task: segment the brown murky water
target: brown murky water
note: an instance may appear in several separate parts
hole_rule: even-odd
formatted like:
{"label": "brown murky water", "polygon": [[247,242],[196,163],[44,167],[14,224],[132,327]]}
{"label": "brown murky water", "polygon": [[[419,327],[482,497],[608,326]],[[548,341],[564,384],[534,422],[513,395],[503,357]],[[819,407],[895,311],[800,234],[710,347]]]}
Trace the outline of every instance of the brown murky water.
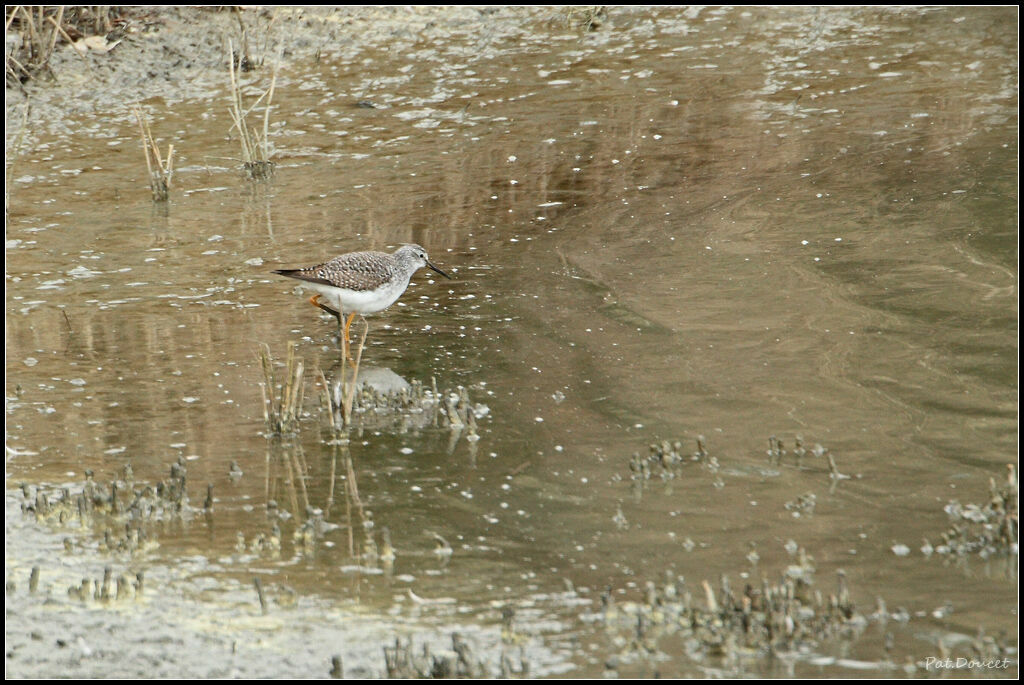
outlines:
{"label": "brown murky water", "polygon": [[[66,604],[64,588],[86,575],[147,569],[145,612],[71,603],[66,650],[8,664],[9,674],[132,674],[165,662],[159,675],[326,675],[330,656],[343,655],[349,675],[383,675],[381,648],[400,634],[441,643],[457,629],[486,651],[501,644],[501,609],[514,607],[533,675],[600,675],[616,653],[621,675],[879,675],[903,673],[880,663],[886,631],[897,663],[968,654],[957,637],[1008,632],[1013,666],[981,674],[1016,676],[1017,556],[945,559],[918,551],[949,528],[947,502],[984,503],[1017,454],[1017,51],[1014,9],[661,9],[617,13],[595,33],[572,30],[539,9],[514,27],[429,41],[411,35],[285,60],[278,78],[271,131],[277,174],[266,184],[246,182],[238,173],[225,92],[167,106],[158,98],[146,102],[158,139],[176,144],[176,193],[163,211],[150,202],[134,119],[122,107],[80,117],[71,136],[42,138],[15,161],[7,230],[7,576],[21,585],[34,564],[54,602]],[[762,657],[722,666],[681,648],[638,657],[590,621],[605,587],[622,601],[641,601],[645,583],[672,571],[695,586],[727,575],[737,586],[792,565],[791,540],[815,557],[817,586],[829,594],[842,568],[864,614],[881,598],[909,615],[906,624],[870,627],[848,654],[829,650],[784,664]],[[398,306],[372,317],[364,364],[442,388],[466,387],[480,410],[478,443],[441,425],[394,422],[355,433],[348,448],[327,441],[315,370],[337,375],[336,327],[272,269],[307,264],[347,251],[392,248],[405,241],[423,244],[453,282],[420,272]],[[80,486],[87,469],[109,481],[129,462],[138,481],[157,483],[183,456],[195,515],[164,526],[157,547],[132,555],[103,551],[100,532],[41,527],[18,513],[19,483]],[[291,340],[306,364],[305,415],[293,439],[265,437],[258,344],[282,361]],[[348,456],[376,536],[387,527],[398,554],[392,570],[352,557],[343,492]],[[654,442],[680,440],[688,454],[702,434],[720,469],[687,465],[679,478],[635,484],[629,460]],[[773,434],[791,451],[796,437],[827,448],[846,479],[833,480],[824,456],[771,463],[767,452]],[[265,508],[271,498],[288,512],[280,552],[252,551],[251,541],[271,530]],[[333,528],[309,547],[292,540],[309,507],[320,507]],[[56,620],[17,590],[7,600],[27,622]],[[136,660],[112,666],[108,641],[125,641]],[[250,580],[261,576],[273,607],[263,616]],[[200,512],[209,482],[215,498],[212,516]],[[434,554],[438,535],[452,545],[451,558]],[[268,86],[269,73],[256,72],[251,93]]]}

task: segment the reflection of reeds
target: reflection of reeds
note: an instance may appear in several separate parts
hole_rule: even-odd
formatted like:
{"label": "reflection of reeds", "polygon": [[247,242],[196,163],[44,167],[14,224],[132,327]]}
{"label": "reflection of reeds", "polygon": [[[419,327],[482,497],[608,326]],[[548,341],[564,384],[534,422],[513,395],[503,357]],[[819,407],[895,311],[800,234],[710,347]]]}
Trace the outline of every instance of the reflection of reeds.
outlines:
{"label": "reflection of reeds", "polygon": [[166,159],[161,156],[158,145],[152,135],[148,122],[144,121],[142,114],[138,107],[134,107],[133,111],[139,124],[143,148],[146,160],[152,194],[154,202],[167,202],[169,195],[169,191],[173,174],[173,157],[174,149],[173,144],[169,144]]}
{"label": "reflection of reeds", "polygon": [[[233,121],[233,129],[237,129],[242,149],[243,166],[250,177],[255,180],[267,179],[273,172],[274,163],[269,160],[270,152],[268,140],[270,108],[276,83],[277,72],[275,68],[269,89],[263,92],[247,110],[244,106],[237,72],[233,48],[229,39],[229,68],[231,83],[231,105],[229,111]],[[265,99],[262,133],[251,130],[247,122],[247,116]]]}
{"label": "reflection of reeds", "polygon": [[261,343],[258,354],[260,359],[264,376],[264,382],[261,386],[265,421],[269,430],[275,434],[290,433],[296,430],[303,397],[303,378],[304,366],[303,361],[295,356],[296,342],[289,343],[284,383],[279,396],[275,395],[276,386],[269,346]]}
{"label": "reflection of reeds", "polygon": [[[358,361],[361,356],[362,344],[352,372],[352,378],[348,382],[353,390],[346,389],[346,381],[342,382],[342,398],[340,407],[335,407],[331,388],[321,368],[319,372],[323,386],[325,402],[333,435],[334,455],[332,462],[331,490],[328,501],[328,509],[334,500],[333,489],[335,463],[339,454],[343,457],[345,472],[345,484],[344,491],[346,519],[348,527],[348,544],[350,556],[355,556],[355,529],[353,513],[357,515],[368,540],[372,540],[367,527],[368,520],[359,494],[356,475],[347,439],[342,439],[345,430],[350,426],[352,402],[354,395],[354,389],[358,373]],[[346,376],[344,356],[342,366],[342,379]],[[365,331],[362,339],[365,343]]]}
{"label": "reflection of reeds", "polygon": [[356,477],[351,456],[345,448],[345,462],[346,470],[345,487],[346,517],[348,525],[348,540],[350,557],[355,555],[355,549],[354,532],[355,528],[352,513],[353,505],[365,532],[367,520],[362,501],[359,496]]}

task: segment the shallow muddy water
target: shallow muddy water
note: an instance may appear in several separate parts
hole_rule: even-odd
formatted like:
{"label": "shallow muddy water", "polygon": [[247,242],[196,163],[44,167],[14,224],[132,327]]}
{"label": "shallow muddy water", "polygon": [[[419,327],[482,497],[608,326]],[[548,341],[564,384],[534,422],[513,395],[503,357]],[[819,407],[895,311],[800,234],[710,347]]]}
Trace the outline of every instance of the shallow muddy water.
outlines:
{"label": "shallow muddy water", "polygon": [[[567,24],[564,12],[546,8],[439,32],[412,22],[407,30],[331,43],[293,43],[278,72],[270,130],[276,174],[263,184],[242,177],[229,114],[226,69],[194,77],[208,95],[167,102],[155,91],[141,97],[158,141],[174,144],[177,163],[170,203],[153,206],[132,113],[119,105],[74,117],[61,135],[39,126],[13,164],[6,242],[8,675],[324,676],[338,654],[348,675],[384,676],[383,648],[400,636],[448,649],[452,631],[467,637],[495,675],[499,652],[538,675],[932,675],[928,657],[968,657],[977,632],[1008,635],[1010,666],[948,673],[1016,677],[1017,555],[924,555],[950,527],[949,502],[985,504],[1017,454],[1017,51],[1014,9],[614,9],[595,32]],[[724,659],[671,636],[651,650],[638,649],[598,620],[604,590],[622,603],[643,601],[646,583],[681,574],[697,596],[703,581],[759,584],[793,566],[798,546],[814,558],[817,590],[833,594],[841,569],[864,616],[881,600],[906,620],[870,623],[854,641],[822,639],[781,659],[755,653]],[[339,377],[337,326],[273,269],[309,265],[347,251],[392,248],[418,242],[453,281],[422,270],[396,306],[371,317],[363,365],[444,390],[467,388],[480,440],[425,411],[368,418],[344,446],[329,438],[318,373]],[[22,513],[22,483],[53,492],[118,478],[129,463],[136,482],[156,484],[179,459],[187,468],[190,510],[155,525],[146,549],[110,550],[101,528],[40,522]],[[305,366],[303,415],[293,436],[267,437],[258,345],[282,363],[292,340]],[[106,568],[147,577],[144,603],[75,601],[64,590]],[[681,442],[685,460],[671,478],[637,476],[633,456],[664,440]],[[386,529],[396,550],[393,566],[361,554]],[[310,541],[296,537],[314,507],[327,523]],[[267,68],[245,76],[249,98],[270,86]],[[809,451],[821,444],[835,461],[809,453],[797,465],[796,436]],[[354,479],[364,511],[360,519],[345,493]],[[252,577],[260,577],[270,605],[262,611]],[[771,435],[784,443],[781,461],[768,455]],[[31,567],[40,566],[39,591],[26,590]],[[701,434],[710,454],[690,463]],[[515,640],[501,617],[512,608]],[[291,516],[268,516],[270,500]]]}

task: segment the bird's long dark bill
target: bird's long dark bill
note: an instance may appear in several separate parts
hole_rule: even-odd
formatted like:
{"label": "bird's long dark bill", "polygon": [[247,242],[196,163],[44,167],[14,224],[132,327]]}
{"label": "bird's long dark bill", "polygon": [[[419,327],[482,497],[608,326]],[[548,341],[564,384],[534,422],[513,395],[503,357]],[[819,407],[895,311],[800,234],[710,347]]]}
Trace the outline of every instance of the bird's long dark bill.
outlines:
{"label": "bird's long dark bill", "polygon": [[446,273],[428,261],[427,260],[426,264],[429,268],[448,279],[451,280],[451,276]]}

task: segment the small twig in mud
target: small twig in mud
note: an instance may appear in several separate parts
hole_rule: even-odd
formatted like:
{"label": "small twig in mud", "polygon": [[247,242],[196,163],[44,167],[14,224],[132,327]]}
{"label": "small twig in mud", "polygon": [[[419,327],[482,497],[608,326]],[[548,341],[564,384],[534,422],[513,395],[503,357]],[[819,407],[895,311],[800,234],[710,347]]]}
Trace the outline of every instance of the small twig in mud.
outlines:
{"label": "small twig in mud", "polygon": [[333,679],[344,679],[344,674],[342,657],[339,655],[334,655],[331,659],[330,677]]}
{"label": "small twig in mud", "polygon": [[257,592],[261,610],[264,615],[268,613],[268,609],[261,581],[259,577],[254,577],[254,585]]}
{"label": "small twig in mud", "polygon": [[161,156],[158,145],[153,137],[148,123],[143,119],[141,111],[138,107],[134,107],[133,111],[139,124],[142,143],[154,202],[166,202],[169,196],[169,192],[173,175],[173,161],[174,145],[169,143],[166,159]]}
{"label": "small twig in mud", "polygon": [[425,531],[426,534],[433,538],[435,545],[434,554],[439,557],[444,558],[452,557],[453,549],[446,539],[439,534],[433,531]]}
{"label": "small twig in mud", "polygon": [[838,469],[836,462],[830,450],[826,455],[828,462],[830,473],[830,477],[834,480],[839,480],[850,479],[849,475],[842,474]]}
{"label": "small twig in mud", "polygon": [[69,335],[73,335],[74,331],[68,316],[65,309],[61,309],[61,312],[68,330]]}

